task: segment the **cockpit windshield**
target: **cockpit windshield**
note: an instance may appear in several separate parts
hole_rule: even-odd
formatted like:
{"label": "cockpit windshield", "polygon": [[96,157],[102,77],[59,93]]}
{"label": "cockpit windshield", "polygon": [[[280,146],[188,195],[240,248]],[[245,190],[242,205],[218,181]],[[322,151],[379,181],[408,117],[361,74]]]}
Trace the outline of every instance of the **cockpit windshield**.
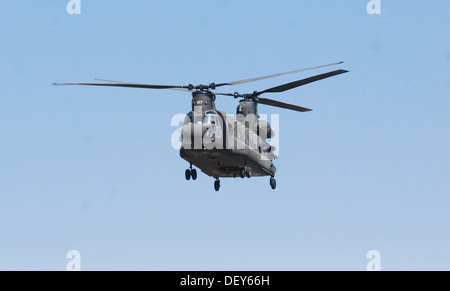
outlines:
{"label": "cockpit windshield", "polygon": [[208,125],[215,126],[217,124],[218,116],[216,112],[214,111],[207,111],[203,119],[203,123],[204,125]]}

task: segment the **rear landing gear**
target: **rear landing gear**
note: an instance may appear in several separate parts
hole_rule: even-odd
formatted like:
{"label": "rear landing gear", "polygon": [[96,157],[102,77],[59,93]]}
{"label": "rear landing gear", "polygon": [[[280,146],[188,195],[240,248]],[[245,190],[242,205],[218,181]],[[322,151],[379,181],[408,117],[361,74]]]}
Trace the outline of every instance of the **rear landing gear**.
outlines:
{"label": "rear landing gear", "polygon": [[277,189],[276,188],[276,179],[273,177],[271,177],[270,180],[270,185],[273,190]]}
{"label": "rear landing gear", "polygon": [[192,164],[191,164],[189,169],[186,169],[185,174],[185,176],[186,180],[190,180],[192,177],[192,180],[196,180],[197,178],[197,173],[196,169],[194,169],[192,168]]}
{"label": "rear landing gear", "polygon": [[251,169],[248,167],[246,166],[239,169],[239,174],[241,178],[246,178],[244,177],[250,178],[251,176]]}
{"label": "rear landing gear", "polygon": [[244,178],[246,176],[245,169],[244,168],[240,168],[240,173],[239,173],[241,178]]}
{"label": "rear landing gear", "polygon": [[215,191],[219,191],[220,187],[220,180],[218,179],[216,179],[214,183],[214,187]]}

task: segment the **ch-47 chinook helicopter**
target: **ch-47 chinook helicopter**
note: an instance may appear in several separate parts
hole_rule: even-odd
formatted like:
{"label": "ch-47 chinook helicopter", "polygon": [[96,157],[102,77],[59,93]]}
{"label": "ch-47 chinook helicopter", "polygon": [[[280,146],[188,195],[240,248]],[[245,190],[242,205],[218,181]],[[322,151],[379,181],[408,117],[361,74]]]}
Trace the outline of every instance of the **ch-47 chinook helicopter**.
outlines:
{"label": "ch-47 chinook helicopter", "polygon": [[[54,85],[80,85],[156,89],[168,89],[192,92],[192,109],[186,116],[181,131],[181,143],[180,156],[191,165],[185,172],[185,179],[197,180],[197,172],[193,165],[209,176],[215,178],[214,189],[219,192],[220,186],[220,178],[231,177],[252,177],[269,176],[271,189],[276,189],[276,182],[275,178],[276,168],[273,162],[277,157],[275,153],[275,147],[270,145],[270,140],[275,134],[269,123],[259,119],[258,110],[258,104],[262,104],[306,113],[312,109],[260,97],[262,94],[283,92],[317,81],[348,72],[347,70],[337,70],[317,75],[268,89],[247,94],[233,93],[216,93],[212,91],[219,87],[237,85],[299,72],[336,65],[344,62],[330,64],[249,79],[231,82],[196,86],[190,84],[186,86],[158,85],[141,84],[128,82],[98,79],[96,83],[54,83]],[[217,110],[215,104],[216,96],[229,96],[241,99],[237,107],[235,118],[221,111]]]}

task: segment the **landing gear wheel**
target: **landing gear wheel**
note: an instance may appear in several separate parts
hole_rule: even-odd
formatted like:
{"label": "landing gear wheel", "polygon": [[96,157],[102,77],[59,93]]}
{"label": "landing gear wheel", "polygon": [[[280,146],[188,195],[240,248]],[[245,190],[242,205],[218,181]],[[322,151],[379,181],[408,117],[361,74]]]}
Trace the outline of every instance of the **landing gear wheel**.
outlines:
{"label": "landing gear wheel", "polygon": [[216,180],[214,183],[214,187],[215,191],[219,191],[220,187],[220,181],[221,180],[217,179]]}
{"label": "landing gear wheel", "polygon": [[245,172],[246,177],[249,178],[251,177],[251,172],[250,168],[246,167]]}
{"label": "landing gear wheel", "polygon": [[185,176],[186,180],[190,180],[191,176],[191,170],[189,169],[188,168],[185,172]]}
{"label": "landing gear wheel", "polygon": [[270,185],[273,190],[277,189],[276,188],[276,179],[272,177],[271,179],[270,177]]}
{"label": "landing gear wheel", "polygon": [[245,178],[246,174],[246,172],[244,168],[240,168],[240,176],[241,178]]}
{"label": "landing gear wheel", "polygon": [[191,172],[192,179],[195,180],[197,179],[197,173],[196,169],[192,169]]}

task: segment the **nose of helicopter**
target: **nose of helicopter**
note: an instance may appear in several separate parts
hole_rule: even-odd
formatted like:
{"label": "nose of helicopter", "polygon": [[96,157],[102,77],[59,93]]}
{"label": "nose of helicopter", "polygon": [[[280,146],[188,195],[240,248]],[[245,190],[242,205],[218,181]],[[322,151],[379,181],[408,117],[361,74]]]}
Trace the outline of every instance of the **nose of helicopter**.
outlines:
{"label": "nose of helicopter", "polygon": [[203,147],[203,138],[204,132],[206,132],[202,123],[191,123],[183,125],[182,130],[182,147],[186,149],[202,149]]}

